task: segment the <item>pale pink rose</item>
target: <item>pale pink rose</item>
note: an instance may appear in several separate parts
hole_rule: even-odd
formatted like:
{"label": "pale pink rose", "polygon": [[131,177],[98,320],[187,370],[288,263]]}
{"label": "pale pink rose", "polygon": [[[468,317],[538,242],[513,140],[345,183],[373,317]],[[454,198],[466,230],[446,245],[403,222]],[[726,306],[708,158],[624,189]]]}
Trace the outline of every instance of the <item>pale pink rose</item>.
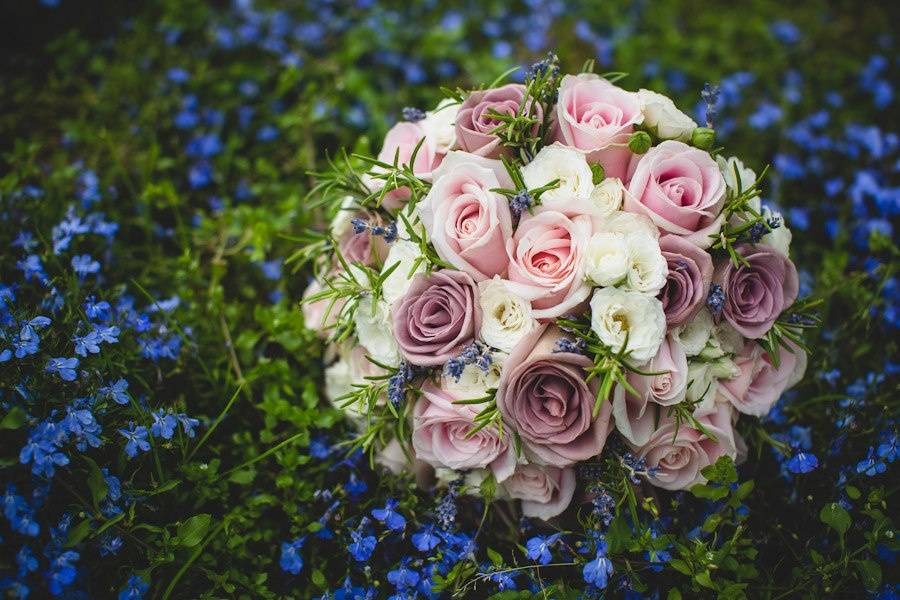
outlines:
{"label": "pale pink rose", "polygon": [[734,459],[737,455],[737,450],[731,416],[732,410],[731,405],[719,403],[714,413],[697,418],[704,428],[715,437],[715,441],[702,432],[691,427],[686,423],[676,424],[670,417],[663,418],[660,424],[650,437],[647,442],[639,446],[631,445],[637,456],[646,460],[648,467],[657,469],[655,476],[647,478],[651,484],[669,490],[678,490],[687,489],[706,480],[701,473],[702,469],[714,463],[720,456],[728,456]]}
{"label": "pale pink rose", "polygon": [[[369,266],[381,263],[387,255],[389,248],[383,237],[373,235],[368,231],[357,234],[352,227],[348,227],[338,241],[339,249],[344,259],[349,263],[359,263]],[[359,213],[354,215],[374,225],[383,225],[383,219],[379,216],[370,215],[366,213]]]}
{"label": "pale pink rose", "polygon": [[799,382],[805,372],[807,361],[806,352],[793,346],[790,350],[779,346],[779,365],[776,369],[768,355],[758,343],[749,341],[734,360],[741,373],[733,379],[723,379],[719,381],[718,391],[720,395],[729,401],[739,412],[758,417],[766,415],[785,390]]}
{"label": "pale pink rose", "polygon": [[503,483],[504,489],[511,498],[521,500],[523,514],[527,517],[547,520],[560,514],[569,506],[575,491],[576,481],[574,469],[532,464],[518,465],[514,474]]}
{"label": "pale pink rose", "polygon": [[303,293],[303,302],[301,306],[305,327],[315,330],[319,337],[326,338],[330,335],[330,330],[336,323],[340,312],[346,303],[346,299],[337,300],[332,304],[332,299],[322,299],[307,303],[305,300],[324,290],[321,282],[317,280],[312,280]]}
{"label": "pale pink rose", "polygon": [[[492,132],[503,123],[491,114],[516,115],[524,99],[525,86],[521,84],[508,84],[498,88],[471,92],[459,108],[456,119],[456,134],[457,142],[462,150],[485,157],[498,158],[504,151],[499,138]],[[525,114],[532,113],[538,121],[532,133],[537,134],[539,125],[543,118],[543,111],[540,104],[531,99],[531,106],[526,108]]]}
{"label": "pale pink rose", "polygon": [[463,470],[490,467],[497,481],[501,482],[509,477],[515,469],[516,459],[509,432],[502,436],[495,427],[482,428],[473,435],[469,435],[475,426],[474,418],[481,409],[480,405],[454,404],[454,401],[472,399],[457,395],[430,382],[426,382],[421,390],[422,394],[414,408],[412,443],[417,458],[437,467],[444,467],[456,470]]}
{"label": "pale pink rose", "polygon": [[543,326],[524,337],[513,349],[504,366],[496,394],[496,402],[506,424],[519,434],[527,456],[538,462],[555,466],[565,466],[600,455],[609,432],[611,402],[605,398],[598,416],[594,418],[592,414],[597,392],[597,379],[587,383],[585,369],[592,366],[592,361],[585,355],[556,351],[556,342],[566,335],[556,327]]}
{"label": "pale pink rose", "polygon": [[658,406],[671,406],[684,400],[686,394],[688,369],[687,358],[684,347],[670,335],[664,339],[656,356],[640,370],[658,375],[644,375],[629,373],[628,380],[638,393],[638,396],[618,389],[613,399],[613,415],[616,427],[627,440],[636,445],[641,445],[647,442],[655,427],[658,411],[664,415],[667,409],[659,409]]}
{"label": "pale pink rose", "polygon": [[745,244],[735,249],[744,260],[736,266],[729,260],[725,260],[716,268],[713,280],[721,285],[726,296],[722,316],[739,332],[749,339],[759,339],[765,335],[785,309],[792,305],[798,295],[799,279],[795,266],[788,258],[770,246]]}
{"label": "pale pink rose", "polygon": [[419,207],[419,213],[429,238],[439,256],[456,268],[471,275],[478,283],[497,275],[504,275],[509,261],[506,251],[506,244],[513,234],[512,219],[506,198],[490,190],[502,187],[494,171],[473,160],[469,161],[455,161],[453,166],[439,169],[440,175],[436,177],[429,193]]}
{"label": "pale pink rose", "polygon": [[592,73],[584,73],[564,76],[560,85],[556,113],[557,140],[586,153],[589,162],[602,164],[607,177],[624,179],[632,154],[627,146],[628,140],[636,124],[640,124],[643,119],[640,100],[636,94],[622,89]]}
{"label": "pale pink rose", "polygon": [[466,345],[472,342],[480,329],[482,316],[477,286],[471,276],[461,271],[441,270],[429,274],[421,273],[416,275],[405,295],[397,301],[392,308],[394,336],[402,354],[411,364],[422,366],[434,366],[441,365],[460,353]]}
{"label": "pale pink rose", "polygon": [[[415,123],[405,122],[398,122],[387,132],[382,148],[377,157],[379,161],[393,165],[396,160],[397,166],[408,165],[412,168],[414,174],[427,178],[436,167],[440,164],[442,156],[437,152],[435,142],[428,137],[422,127]],[[400,188],[389,192],[384,196],[383,205],[387,208],[392,209],[399,208],[410,196],[409,188]],[[373,189],[381,189],[385,182],[379,179],[372,179],[368,182]],[[416,149],[421,141],[421,145],[412,164],[410,162]],[[374,171],[382,171],[377,166]]]}
{"label": "pale pink rose", "polygon": [[701,248],[708,248],[714,240],[711,236],[718,232],[722,223],[721,211],[725,194],[725,181],[717,164],[708,153],[679,141],[667,140],[652,149],[631,164],[624,205],[626,211],[647,215],[660,230],[683,237]]}
{"label": "pale pink rose", "polygon": [[693,319],[706,301],[713,274],[713,265],[711,256],[704,250],[677,235],[668,234],[660,238],[659,245],[668,267],[668,273],[666,283],[660,293],[659,298],[663,304],[667,325],[671,327],[683,324]]}
{"label": "pale pink rose", "polygon": [[589,297],[591,289],[584,277],[583,256],[592,232],[591,218],[583,215],[570,218],[558,212],[550,211],[522,218],[513,238],[507,242],[507,253],[510,259],[508,280],[520,284],[527,291],[526,298],[531,300],[535,319],[547,319],[558,317],[571,312]]}

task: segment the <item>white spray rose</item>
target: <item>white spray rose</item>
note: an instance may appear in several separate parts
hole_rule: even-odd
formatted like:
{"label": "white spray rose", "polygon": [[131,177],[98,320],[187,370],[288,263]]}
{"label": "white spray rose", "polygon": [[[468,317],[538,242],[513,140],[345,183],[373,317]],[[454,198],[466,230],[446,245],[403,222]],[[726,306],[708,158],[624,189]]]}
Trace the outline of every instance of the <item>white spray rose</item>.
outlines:
{"label": "white spray rose", "polygon": [[491,280],[479,284],[480,293],[479,302],[482,310],[481,339],[489,345],[500,350],[508,352],[526,335],[539,326],[533,315],[530,302],[513,292],[509,283],[496,276]]}
{"label": "white spray rose", "polygon": [[626,235],[616,232],[601,232],[595,234],[590,238],[584,258],[585,276],[587,280],[599,286],[612,286],[625,279],[631,264],[630,248],[626,241]]}
{"label": "white spray rose", "polygon": [[360,299],[355,315],[355,326],[359,341],[369,352],[373,359],[382,364],[390,366],[398,366],[400,362],[399,348],[393,335],[389,305],[384,301],[374,302],[369,295]]}
{"label": "white spray rose", "polygon": [[693,130],[697,128],[697,123],[676,107],[673,101],[666,96],[646,89],[641,89],[637,93],[641,105],[644,118],[644,125],[656,129],[658,136],[665,140],[679,140],[685,142],[690,141]]}
{"label": "white spray rose", "polygon": [[449,97],[440,102],[434,110],[426,113],[426,118],[419,122],[426,135],[434,141],[436,153],[447,153],[456,143],[456,136],[455,123],[460,104]]}
{"label": "white spray rose", "polygon": [[695,356],[701,353],[706,346],[708,341],[712,335],[715,325],[713,318],[709,310],[703,307],[692,320],[680,326],[676,327],[673,331],[673,336],[680,342],[684,349],[687,356]]}
{"label": "white spray rose", "polygon": [[789,254],[790,244],[792,240],[792,234],[780,212],[772,211],[769,207],[765,207],[762,214],[765,219],[770,222],[777,220],[779,226],[764,235],[760,240],[762,244],[769,245],[784,256],[788,258]]}
{"label": "white spray rose", "polygon": [[627,336],[627,355],[637,363],[645,363],[654,357],[657,353],[666,333],[666,323],[662,304],[658,299],[638,292],[626,291],[615,288],[603,288],[595,291],[590,303],[592,328],[597,334],[602,342],[615,351],[619,351],[625,346]]}
{"label": "white spray rose", "polygon": [[442,377],[442,388],[464,399],[475,399],[485,397],[489,390],[498,388],[503,365],[509,354],[502,352],[491,352],[491,363],[486,371],[482,370],[477,364],[470,364],[465,366],[459,379],[445,373]]}
{"label": "white spray rose", "polygon": [[668,272],[667,261],[663,256],[657,240],[640,231],[626,235],[626,243],[630,260],[627,276],[628,287],[632,290],[656,296],[666,283]]}
{"label": "white spray rose", "polygon": [[595,185],[591,193],[590,198],[591,203],[595,209],[596,216],[607,216],[617,211],[622,207],[624,188],[620,179],[612,177],[603,179],[599,184]]}
{"label": "white spray rose", "polygon": [[649,218],[645,215],[622,211],[615,211],[603,219],[594,219],[592,223],[595,232],[614,232],[626,235],[632,233],[643,233],[649,236],[654,240],[659,240],[659,230]]}
{"label": "white spray rose", "polygon": [[592,172],[583,153],[558,143],[541,149],[531,162],[521,168],[521,172],[526,186],[530,189],[539,188],[559,178],[559,187],[544,192],[541,196],[541,205],[550,210],[556,210],[571,202],[573,198],[586,199],[592,196],[594,188]]}
{"label": "white spray rose", "polygon": [[397,268],[392,271],[383,284],[383,295],[386,302],[391,305],[405,294],[411,284],[413,276],[417,273],[424,272],[426,268],[425,261],[420,261],[413,274],[411,271],[413,266],[421,255],[420,247],[412,242],[404,240],[396,240],[391,245],[382,269],[383,273],[399,262]]}
{"label": "white spray rose", "polygon": [[[721,171],[727,187],[733,196],[738,194],[738,182],[740,182],[740,188],[742,192],[746,192],[755,182],[757,178],[755,173],[752,169],[745,167],[742,161],[735,157],[730,157],[726,159],[721,156],[717,156],[716,161]],[[758,211],[759,209],[758,200],[754,208]]]}

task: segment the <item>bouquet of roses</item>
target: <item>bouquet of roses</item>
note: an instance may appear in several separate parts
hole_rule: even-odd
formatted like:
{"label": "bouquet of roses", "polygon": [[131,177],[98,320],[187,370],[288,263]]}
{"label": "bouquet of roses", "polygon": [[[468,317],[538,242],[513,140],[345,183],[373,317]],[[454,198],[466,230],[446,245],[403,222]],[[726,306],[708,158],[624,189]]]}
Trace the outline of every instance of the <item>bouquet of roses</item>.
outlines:
{"label": "bouquet of roses", "polygon": [[[561,75],[554,56],[532,66],[522,84],[496,85],[474,91],[454,90],[431,113],[409,108],[388,133],[378,157],[345,156],[315,189],[335,215],[327,232],[313,235],[297,256],[314,263],[316,275],[303,301],[306,322],[329,340],[324,393],[360,425],[359,444],[392,469],[432,470],[438,483],[461,480],[475,493],[521,500],[524,515],[547,519],[564,511],[576,491],[576,468],[614,459],[630,476],[673,491],[704,482],[701,470],[724,455],[739,461],[746,448],[735,427],[739,415],[765,416],[784,390],[800,380],[807,362],[801,330],[814,324],[806,303],[798,302],[798,274],[788,255],[791,234],[779,214],[760,204],[759,178],[736,158],[725,158],[715,149],[712,122],[701,128],[666,97],[648,90],[628,91],[615,85],[616,75]],[[616,451],[603,451],[610,435],[617,436]]]}

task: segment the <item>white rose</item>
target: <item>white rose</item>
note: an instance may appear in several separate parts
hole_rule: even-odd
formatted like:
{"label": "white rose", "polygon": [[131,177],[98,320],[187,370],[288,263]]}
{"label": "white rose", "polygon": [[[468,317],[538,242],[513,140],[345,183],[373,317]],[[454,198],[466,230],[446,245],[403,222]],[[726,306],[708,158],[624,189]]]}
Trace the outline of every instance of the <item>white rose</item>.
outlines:
{"label": "white rose", "polygon": [[684,349],[687,356],[695,356],[701,353],[706,346],[708,341],[712,335],[715,325],[711,314],[704,306],[692,320],[680,326],[676,327],[673,331],[673,336],[680,342]]}
{"label": "white rose", "polygon": [[604,179],[594,187],[591,193],[590,200],[596,210],[591,214],[597,214],[597,216],[606,216],[613,213],[621,208],[623,198],[624,188],[620,179],[612,177]]}
{"label": "white rose", "polygon": [[[340,408],[338,399],[353,391],[354,376],[349,362],[346,358],[342,357],[337,361],[325,369],[324,376],[324,390],[326,397],[335,407]],[[358,408],[354,406],[350,406],[346,410],[354,416],[362,416]]]}
{"label": "white rose", "polygon": [[626,235],[626,243],[630,260],[627,276],[628,287],[633,290],[656,296],[666,283],[668,272],[667,261],[663,256],[657,240],[640,231]]}
{"label": "white rose", "polygon": [[367,348],[372,358],[382,364],[390,366],[398,366],[400,362],[400,353],[392,329],[389,305],[384,301],[373,302],[371,296],[365,296],[360,300],[355,313],[355,323],[357,335],[361,344]]}
{"label": "white rose", "polygon": [[697,128],[697,123],[676,107],[672,100],[666,96],[646,89],[641,89],[636,93],[641,104],[645,125],[651,128],[655,128],[659,137],[665,140],[673,139],[686,142],[690,141],[693,130]]}
{"label": "white rose", "polygon": [[585,199],[590,198],[594,189],[593,175],[583,153],[557,143],[540,150],[533,160],[521,169],[521,174],[528,189],[539,188],[559,178],[559,187],[544,192],[540,197],[541,206],[548,210],[559,210],[576,199]]}
{"label": "white rose", "polygon": [[599,286],[611,286],[617,284],[625,278],[631,264],[630,248],[626,241],[626,235],[616,232],[602,232],[593,234],[588,243],[584,258],[585,276],[587,280]]}
{"label": "white rose", "polygon": [[744,339],[742,335],[733,328],[730,324],[723,320],[713,328],[712,334],[709,338],[707,344],[704,349],[700,352],[699,357],[706,359],[718,359],[726,355],[733,355],[738,353],[744,346]]}
{"label": "white rose", "polygon": [[351,222],[358,207],[353,196],[347,195],[342,198],[341,204],[339,209],[332,221],[330,229],[334,237],[340,239],[352,226]]}
{"label": "white rose", "polygon": [[446,374],[442,375],[442,388],[465,399],[475,399],[487,396],[488,390],[497,388],[504,363],[508,355],[502,352],[491,352],[491,363],[486,371],[482,370],[477,364],[470,364],[465,366],[458,381],[455,377]]}
{"label": "white rose", "polygon": [[481,339],[490,346],[508,352],[526,335],[539,325],[533,315],[530,302],[512,291],[510,283],[496,276],[492,279],[479,284],[480,293],[479,301],[483,314],[480,335]]}
{"label": "white rose", "polygon": [[637,292],[627,291],[614,288],[603,288],[595,291],[590,303],[591,313],[591,326],[602,342],[615,351],[619,351],[625,346],[627,336],[627,353],[632,360],[642,364],[653,358],[657,353],[666,333],[666,324],[662,303],[656,298]]}
{"label": "white rose", "polygon": [[384,300],[390,305],[403,296],[410,286],[413,276],[417,273],[424,272],[426,268],[425,261],[420,261],[414,272],[411,272],[416,261],[421,255],[420,247],[415,243],[404,240],[396,240],[391,245],[382,269],[382,274],[399,262],[397,268],[393,270],[383,283],[383,292]]}
{"label": "white rose", "polygon": [[436,152],[442,154],[448,152],[456,143],[455,121],[460,104],[449,97],[440,102],[434,110],[426,113],[426,118],[419,122],[426,135],[434,141]]}
{"label": "white rose", "polygon": [[[740,188],[742,192],[745,192],[755,184],[757,177],[755,173],[752,169],[745,167],[742,161],[734,156],[727,159],[717,155],[716,160],[725,181],[726,185],[733,195],[736,196],[738,192],[738,182],[740,182]],[[754,207],[758,211],[759,209],[758,200]]]}
{"label": "white rose", "polygon": [[601,219],[593,219],[592,223],[594,232],[614,232],[626,235],[632,233],[643,233],[649,236],[655,240],[659,240],[659,230],[649,218],[645,215],[621,211],[616,211]]}
{"label": "white rose", "polygon": [[770,222],[777,220],[779,226],[764,235],[761,239],[761,243],[770,246],[787,258],[789,255],[790,244],[792,240],[792,234],[780,212],[772,211],[769,207],[765,207],[762,214],[765,219]]}

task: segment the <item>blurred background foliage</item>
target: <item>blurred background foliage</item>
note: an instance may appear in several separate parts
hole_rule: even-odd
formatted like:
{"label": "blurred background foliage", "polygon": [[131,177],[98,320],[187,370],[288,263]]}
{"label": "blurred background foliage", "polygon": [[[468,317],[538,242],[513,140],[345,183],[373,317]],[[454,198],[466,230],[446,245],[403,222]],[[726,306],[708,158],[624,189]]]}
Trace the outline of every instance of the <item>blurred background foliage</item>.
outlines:
{"label": "blurred background foliage", "polygon": [[[308,276],[284,264],[304,230],[319,223],[307,197],[314,172],[341,148],[374,152],[404,106],[430,108],[441,98],[440,86],[472,88],[554,50],[568,72],[593,58],[599,71],[628,72],[621,86],[665,92],[700,123],[706,119],[699,95],[705,81],[721,84],[717,141],[756,170],[771,164],[764,199],[786,213],[805,292],[825,299],[807,378],[763,425],[747,432],[752,458],[739,469],[740,482],[755,480],[756,491],[730,506],[667,494],[640,508],[644,524],[618,519],[608,535],[617,575],[609,595],[683,597],[896,597],[896,539],[890,517],[896,504],[897,354],[898,99],[897,3],[840,0],[712,2],[695,0],[404,2],[263,2],[21,0],[3,3],[0,25],[0,280],[17,298],[3,297],[2,352],[25,321],[52,311],[52,322],[39,353],[0,363],[5,521],[0,522],[0,589],[34,597],[318,597],[345,584],[383,596],[404,592],[393,574],[406,557],[423,574],[422,555],[385,531],[370,562],[352,563],[347,552],[361,515],[395,497],[409,520],[421,523],[442,498],[416,492],[412,481],[383,474],[336,444],[347,437],[338,412],[318,399],[322,361],[314,332],[305,328],[298,304]],[[92,409],[103,428],[98,447],[67,447],[68,464],[38,476],[19,454],[40,428],[86,396],[100,398],[105,381],[127,379],[133,408]],[[457,549],[429,562],[436,586],[480,596],[514,593],[496,580],[465,588],[479,570],[530,565],[521,548],[537,524],[510,526],[491,512],[474,555]],[[151,339],[122,315],[123,340],[83,359],[76,383],[44,371],[48,357],[69,357],[85,316],[77,308],[93,297],[145,306],[158,337]],[[129,457],[118,429],[152,410],[182,411],[201,422],[195,438],[158,436],[151,452]],[[563,598],[584,592],[580,573],[546,568],[518,580],[517,587]],[[72,220],[70,209],[82,216],[99,209],[118,229],[107,241],[54,228]],[[101,509],[113,486],[98,483],[98,465],[122,481],[118,512]],[[69,257],[86,253],[100,261],[99,276],[74,277]],[[459,500],[460,530],[473,532],[482,511],[475,500]],[[817,455],[817,469],[794,475],[784,465],[799,450]],[[659,534],[674,560],[642,560],[647,537]],[[42,258],[51,286],[21,266],[27,254]],[[59,235],[72,237],[71,249],[54,250]],[[20,558],[25,546],[36,556],[34,569]],[[108,551],[112,533],[121,547]],[[20,244],[23,230],[35,243]]]}

